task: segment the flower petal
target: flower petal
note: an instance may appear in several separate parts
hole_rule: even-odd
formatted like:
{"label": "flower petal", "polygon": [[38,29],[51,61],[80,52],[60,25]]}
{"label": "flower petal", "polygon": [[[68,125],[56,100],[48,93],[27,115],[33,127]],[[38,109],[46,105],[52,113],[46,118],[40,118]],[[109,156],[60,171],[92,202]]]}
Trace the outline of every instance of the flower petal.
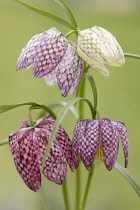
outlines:
{"label": "flower petal", "polygon": [[71,44],[69,42],[67,50],[64,57],[62,59],[59,65],[58,64],[57,73],[57,79],[58,85],[60,89],[62,96],[66,96],[70,93],[74,93],[77,86],[79,82],[82,75],[83,69],[83,60],[80,59],[80,67],[79,64],[79,56],[77,55],[75,47]]}
{"label": "flower petal", "polygon": [[44,77],[45,80],[48,85],[52,86],[57,84],[57,70],[58,66],[54,69],[56,70],[52,70],[54,71]]}
{"label": "flower petal", "polygon": [[72,143],[72,158],[74,162],[75,168],[77,168],[79,164],[78,156],[79,154],[79,141],[81,137],[82,136],[84,135],[85,127],[86,126],[84,126],[86,122],[83,120],[79,121],[78,121],[75,126],[73,134]]}
{"label": "flower petal", "polygon": [[94,59],[97,59],[95,58],[93,59],[89,57],[89,55],[82,51],[83,50],[79,47],[81,46],[78,46],[77,51],[78,55],[83,59],[95,70],[105,76],[109,76],[109,72],[108,68],[105,64],[100,62]]}
{"label": "flower petal", "polygon": [[114,124],[117,128],[119,132],[120,137],[122,141],[122,145],[124,154],[125,162],[125,169],[128,165],[128,136],[126,128],[124,124],[125,123],[123,123],[119,121],[113,121]]}
{"label": "flower petal", "polygon": [[101,50],[101,54],[102,52],[103,54],[106,47],[107,52],[106,52],[108,56],[106,56],[106,60],[108,64],[108,65],[117,66],[122,66],[125,62],[124,54],[122,49],[120,45],[119,44],[116,39],[110,32],[103,28],[101,27],[95,26],[91,29],[96,33],[97,33],[100,38],[101,38],[104,43],[104,49],[102,46]]}
{"label": "flower petal", "polygon": [[112,120],[106,119],[108,118],[104,118],[99,120],[100,122],[100,131],[102,147],[103,148],[104,160],[103,158],[106,168],[109,170],[111,170],[114,166],[117,156],[118,152],[119,142],[118,133],[116,128],[111,121]]}
{"label": "flower petal", "polygon": [[32,128],[28,128],[26,129],[24,128],[14,133],[9,136],[9,142],[11,150],[16,167],[21,177],[25,183],[31,190],[35,191],[35,192],[39,190],[41,182],[41,179],[40,172],[37,160],[35,150],[34,152],[33,142],[32,135],[33,137],[33,132]]}
{"label": "flower petal", "polygon": [[84,164],[87,169],[91,169],[90,168],[94,159],[94,157],[97,151],[99,143],[99,121],[97,120],[85,120],[83,123],[84,129],[84,133],[82,133],[81,138],[79,140],[79,153]]}
{"label": "flower petal", "polygon": [[55,33],[53,34],[49,34],[45,36],[44,37],[39,44],[37,49],[35,53],[35,55],[33,67],[33,77],[36,78],[43,77],[45,76],[54,70],[59,63],[63,57],[66,51],[68,46],[68,42],[66,38],[60,33]]}
{"label": "flower petal", "polygon": [[43,38],[45,35],[46,37],[46,32],[44,31],[42,32],[41,32],[38,34],[32,37],[30,41],[27,44],[22,50],[17,62],[16,69],[17,70],[24,68],[30,68],[28,67],[32,66],[34,59],[36,50],[40,42]]}

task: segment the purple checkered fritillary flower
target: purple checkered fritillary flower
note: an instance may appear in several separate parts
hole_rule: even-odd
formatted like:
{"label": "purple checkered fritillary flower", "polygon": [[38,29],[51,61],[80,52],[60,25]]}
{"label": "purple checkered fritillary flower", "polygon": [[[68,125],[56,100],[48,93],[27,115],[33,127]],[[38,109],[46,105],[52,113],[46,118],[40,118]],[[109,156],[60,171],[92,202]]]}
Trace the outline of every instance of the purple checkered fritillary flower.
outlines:
{"label": "purple checkered fritillary flower", "polygon": [[[36,121],[34,121],[35,127],[30,127],[28,120],[23,120],[22,125],[19,130],[13,133],[9,137],[9,143],[13,158],[18,172],[25,183],[30,189],[34,191],[38,191],[41,185],[41,176],[40,172],[44,155],[55,121],[50,115],[47,115],[42,118]],[[49,153],[45,161],[43,170],[43,174],[50,180],[60,185],[64,182],[66,174],[67,166],[67,161],[72,171],[74,171],[75,167],[73,163],[72,158],[71,142],[67,134],[63,128],[60,125],[57,132],[51,148]]]}
{"label": "purple checkered fritillary flower", "polygon": [[34,78],[45,77],[45,81],[50,85],[58,84],[59,88],[61,92],[62,96],[66,96],[70,94],[74,94],[82,76],[84,65],[83,59],[79,57],[76,51],[77,50],[77,46],[67,40],[65,36],[54,28],[48,29],[50,30],[40,32],[40,33],[32,37],[30,41],[27,44],[22,50],[17,62],[16,69],[17,70],[24,68],[32,68],[32,73]]}
{"label": "purple checkered fritillary flower", "polygon": [[77,52],[81,58],[83,58],[92,68],[100,73],[105,76],[109,76],[109,71],[107,65],[116,66],[122,66],[125,62],[124,55],[123,51],[121,47],[114,36],[108,31],[101,27],[95,26],[92,28],[86,29],[79,32],[78,35],[78,45]]}
{"label": "purple checkered fritillary flower", "polygon": [[118,154],[119,142],[119,137],[121,138],[125,161],[125,167],[127,167],[128,163],[128,138],[127,131],[125,126],[122,122],[118,121],[113,121],[107,118],[103,118],[99,120],[82,120],[78,121],[75,127],[73,136],[72,145],[72,155],[75,166],[77,168],[79,163],[78,160],[78,156],[79,154],[84,164],[87,169],[90,169],[91,166],[95,158],[95,157],[99,159],[103,159],[105,165],[108,170],[111,170],[114,166]]}

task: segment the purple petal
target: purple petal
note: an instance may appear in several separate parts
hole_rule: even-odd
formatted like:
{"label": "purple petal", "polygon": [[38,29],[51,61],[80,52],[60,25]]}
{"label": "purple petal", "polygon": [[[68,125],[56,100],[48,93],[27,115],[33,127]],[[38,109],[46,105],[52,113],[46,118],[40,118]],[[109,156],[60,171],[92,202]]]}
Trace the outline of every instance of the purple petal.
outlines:
{"label": "purple petal", "polygon": [[21,177],[25,183],[31,190],[35,191],[35,192],[39,190],[41,182],[41,179],[40,172],[36,155],[33,145],[33,138],[32,140],[33,134],[33,130],[32,128],[28,128],[26,129],[22,129],[14,133],[9,136],[9,142],[11,150],[16,167]]}
{"label": "purple petal", "polygon": [[128,136],[127,131],[125,126],[122,122],[118,121],[113,121],[113,123],[117,128],[119,132],[120,137],[122,141],[122,145],[124,153],[125,163],[125,169],[128,165]]}
{"label": "purple petal", "polygon": [[75,166],[75,168],[77,168],[79,164],[78,156],[79,152],[79,141],[81,138],[82,135],[83,137],[85,130],[85,126],[86,122],[83,120],[79,121],[78,121],[75,126],[73,134],[72,143],[72,158],[74,162]]}
{"label": "purple petal", "polygon": [[114,166],[117,156],[118,152],[119,142],[118,133],[116,128],[111,121],[112,120],[106,119],[108,118],[104,118],[98,121],[100,121],[100,128],[101,140],[103,151],[104,157],[103,161],[104,160],[105,165],[108,170],[111,170]]}
{"label": "purple petal", "polygon": [[38,34],[32,37],[30,41],[27,44],[22,50],[17,62],[16,69],[17,70],[24,68],[30,68],[28,67],[32,66],[34,59],[36,50],[40,42],[43,38],[45,35],[46,37],[46,32],[42,31],[44,32],[41,32]]}
{"label": "purple petal", "polygon": [[75,47],[71,44],[69,42],[67,50],[64,57],[62,59],[59,65],[58,64],[57,73],[57,79],[58,85],[60,89],[62,96],[66,96],[70,93],[74,93],[79,82],[82,76],[83,69],[83,65],[84,61],[77,55]]}
{"label": "purple petal", "polygon": [[87,169],[91,169],[90,168],[94,159],[94,157],[97,151],[99,143],[99,121],[97,120],[84,120],[83,124],[84,128],[82,130],[81,138],[79,140],[79,153],[84,164]]}
{"label": "purple petal", "polygon": [[60,62],[64,55],[66,51],[68,46],[68,42],[66,38],[60,33],[53,33],[55,34],[51,34],[44,36],[39,45],[36,51],[33,66],[33,77],[37,78],[46,76],[48,74],[53,71]]}
{"label": "purple petal", "polygon": [[[67,161],[73,172],[75,168],[72,158],[72,153],[71,142],[67,134],[64,129],[60,125],[59,128],[57,132],[50,151],[46,159],[45,165],[43,171],[44,175],[50,180],[53,181],[58,184],[62,184],[64,182],[66,174],[66,163]],[[35,139],[34,137],[35,142],[34,145],[38,145],[36,149],[34,150],[38,150],[38,157],[39,165],[41,166],[46,146],[50,137],[55,121],[50,115],[46,115],[46,116],[37,121],[35,131]],[[40,141],[37,143],[38,139]]]}

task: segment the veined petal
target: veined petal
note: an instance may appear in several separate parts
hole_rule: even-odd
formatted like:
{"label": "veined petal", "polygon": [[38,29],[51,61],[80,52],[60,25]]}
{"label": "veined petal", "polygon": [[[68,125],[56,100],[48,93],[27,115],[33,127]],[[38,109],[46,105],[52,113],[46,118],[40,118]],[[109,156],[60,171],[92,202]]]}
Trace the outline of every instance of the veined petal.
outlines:
{"label": "veined petal", "polygon": [[16,167],[21,177],[25,183],[31,190],[35,191],[35,192],[39,190],[41,182],[41,179],[40,172],[37,160],[35,151],[34,151],[32,135],[33,137],[33,129],[31,128],[24,129],[24,128],[14,133],[9,136],[9,142],[11,150]]}
{"label": "veined petal", "polygon": [[75,126],[73,134],[72,143],[72,158],[74,162],[75,166],[75,168],[77,168],[79,164],[78,156],[79,154],[79,141],[84,134],[85,128],[85,124],[87,123],[83,120],[79,121],[78,121]]}
{"label": "veined petal", "polygon": [[[57,79],[58,85],[60,89],[62,96],[67,96],[69,93],[70,92],[74,93],[77,86],[79,82],[82,75],[83,67],[80,63],[80,67],[79,65],[79,56],[77,55],[75,47],[71,44],[69,42],[67,50],[64,57],[62,59],[58,66],[57,71]],[[77,76],[78,78],[75,77]]]}
{"label": "veined petal", "polygon": [[19,70],[23,68],[30,68],[28,67],[32,66],[34,59],[36,50],[40,42],[43,38],[45,35],[46,37],[46,32],[44,31],[42,32],[41,32],[38,34],[32,37],[30,41],[27,44],[22,50],[17,62],[16,69],[17,70]]}
{"label": "veined petal", "polygon": [[[104,49],[105,47],[108,53],[105,55],[109,55],[106,58],[108,65],[117,66],[122,66],[125,62],[124,54],[122,49],[120,45],[119,44],[116,39],[110,32],[103,28],[102,27],[94,26],[92,29],[94,32],[98,34],[104,43]],[[103,45],[101,48],[101,52],[103,53],[104,52]]]}
{"label": "veined petal", "polygon": [[108,118],[104,118],[99,120],[100,122],[100,130],[101,140],[103,151],[104,158],[103,160],[107,169],[110,170],[113,168],[117,157],[119,144],[118,132],[117,132],[116,128],[111,121],[112,120],[106,119]]}
{"label": "veined petal", "polygon": [[66,38],[62,35],[64,34],[58,33],[59,34],[53,33],[55,34],[50,34],[46,36],[45,36],[38,46],[37,51],[36,49],[35,55],[33,67],[33,77],[37,78],[46,76],[48,74],[54,70],[59,63],[63,57],[66,51],[68,46],[68,42]]}
{"label": "veined petal", "polygon": [[100,62],[89,57],[89,55],[83,52],[79,46],[78,45],[77,51],[78,55],[83,59],[95,70],[105,76],[109,76],[109,71],[107,66],[106,65],[106,64]]}
{"label": "veined petal", "polygon": [[117,127],[120,137],[122,141],[122,145],[124,154],[125,162],[125,169],[128,165],[128,136],[126,128],[124,124],[125,123],[123,123],[119,121],[113,121],[113,124]]}
{"label": "veined petal", "polygon": [[86,168],[89,170],[91,166],[94,159],[94,157],[97,151],[99,143],[99,121],[97,120],[84,120],[83,125],[84,127],[83,132],[80,139],[79,140],[79,153],[82,160]]}

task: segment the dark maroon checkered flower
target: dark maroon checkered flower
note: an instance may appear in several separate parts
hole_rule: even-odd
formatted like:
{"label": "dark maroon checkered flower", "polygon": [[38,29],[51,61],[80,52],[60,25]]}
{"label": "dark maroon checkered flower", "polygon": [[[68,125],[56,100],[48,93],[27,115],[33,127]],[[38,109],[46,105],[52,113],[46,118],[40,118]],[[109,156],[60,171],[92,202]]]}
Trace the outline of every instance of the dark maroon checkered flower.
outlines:
{"label": "dark maroon checkered flower", "polygon": [[107,118],[103,118],[99,120],[84,120],[78,121],[75,127],[73,136],[72,145],[72,155],[76,169],[78,166],[78,156],[79,154],[84,164],[87,169],[90,169],[91,166],[95,158],[95,157],[99,159],[103,159],[105,165],[108,170],[111,170],[114,166],[118,154],[119,142],[119,136],[120,136],[124,153],[125,163],[125,167],[127,167],[128,163],[128,138],[127,131],[125,126],[122,122],[118,121],[111,121],[111,120]]}
{"label": "dark maroon checkered flower", "polygon": [[[36,127],[30,127],[28,120],[24,120],[20,129],[9,136],[9,141],[10,147],[16,167],[20,175],[26,184],[30,189],[34,191],[38,191],[40,187],[41,183],[41,176],[40,171],[45,150],[53,128],[55,120],[49,115],[46,116],[34,122]],[[57,132],[53,143],[49,153],[46,159],[45,164],[43,170],[43,174],[50,180],[58,184],[62,184],[65,179],[67,167],[67,161],[72,171],[76,170],[75,169],[72,159],[71,148],[71,142],[69,138],[64,129],[60,126]]]}
{"label": "dark maroon checkered flower", "polygon": [[61,92],[62,96],[66,96],[74,93],[77,87],[82,76],[83,71],[84,63],[83,59],[78,56],[76,52],[77,48],[75,44],[68,42],[65,36],[54,28],[41,32],[33,37],[31,39],[27,44],[22,50],[19,58],[18,59],[16,69],[18,70],[24,68],[32,68],[33,76],[35,78],[45,77],[46,82],[50,85],[58,84]]}

